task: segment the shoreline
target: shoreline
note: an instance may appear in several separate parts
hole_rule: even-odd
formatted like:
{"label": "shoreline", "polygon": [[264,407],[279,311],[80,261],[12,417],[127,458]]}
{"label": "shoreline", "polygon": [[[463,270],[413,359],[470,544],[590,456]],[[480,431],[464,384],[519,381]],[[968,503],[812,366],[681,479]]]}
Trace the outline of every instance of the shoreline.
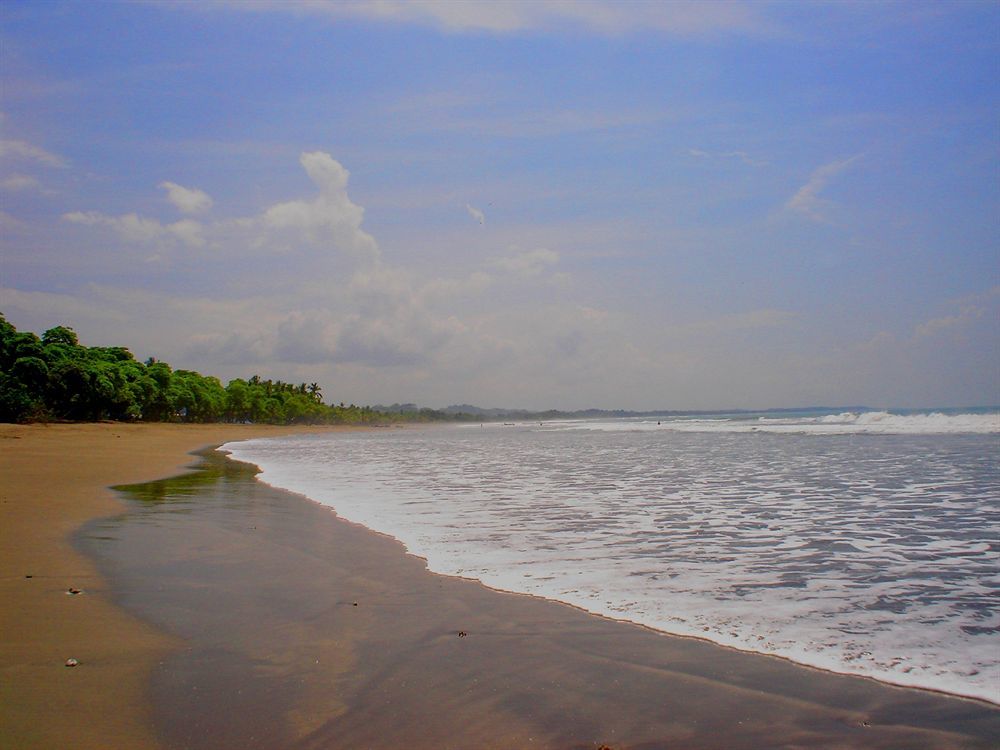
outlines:
{"label": "shoreline", "polygon": [[[256,479],[276,489],[296,494],[375,534],[383,535],[400,543],[408,554],[420,560],[436,575],[475,582],[497,592],[528,596],[564,604],[596,617],[643,627],[666,636],[690,638],[744,653],[777,658],[827,674],[847,675],[872,680],[880,684],[973,701],[995,709],[1000,708],[1000,692],[996,664],[987,664],[990,647],[979,645],[978,659],[969,659],[973,666],[962,670],[950,659],[960,660],[945,649],[923,652],[917,649],[901,653],[890,666],[903,665],[897,669],[884,668],[896,651],[881,652],[861,638],[853,653],[867,647],[877,653],[864,652],[870,659],[840,659],[844,654],[835,648],[836,640],[816,640],[817,648],[796,647],[815,643],[805,638],[796,643],[788,639],[774,638],[780,647],[767,644],[759,648],[752,636],[762,633],[768,638],[772,637],[767,628],[751,630],[750,637],[727,639],[728,633],[699,626],[712,623],[706,619],[695,626],[671,624],[681,618],[657,617],[663,610],[611,606],[632,600],[612,597],[592,599],[579,595],[572,580],[559,579],[558,585],[538,585],[536,581],[547,581],[548,571],[542,564],[527,568],[535,578],[523,581],[490,563],[477,563],[469,553],[475,546],[467,545],[460,550],[437,532],[449,532],[449,526],[442,526],[442,516],[430,513],[432,530],[426,532],[419,519],[409,526],[407,517],[392,512],[400,509],[399,503],[387,501],[384,513],[380,502],[360,503],[348,492],[334,490],[335,482],[321,483],[318,479],[331,476],[317,472],[281,451],[243,449],[233,445],[233,453],[250,464],[255,457],[266,465]],[[357,482],[362,497],[382,491],[377,485],[383,481],[396,486],[391,469],[384,469],[389,478],[368,486],[368,480]],[[430,493],[419,491],[407,494],[412,484],[399,483],[403,499],[417,499],[431,507]],[[494,517],[472,515],[473,521],[458,520],[453,523],[477,525],[475,521],[485,521],[480,529],[488,528]],[[364,454],[349,448],[358,441],[346,438],[337,442],[350,457]],[[355,472],[345,463],[340,471],[349,483]],[[443,520],[464,519],[460,510]],[[898,616],[894,624],[907,625],[907,618]],[[683,601],[679,595],[675,603],[683,610]],[[383,466],[392,464],[383,454]],[[530,556],[518,560],[538,561]]]}
{"label": "shoreline", "polygon": [[[331,508],[244,476],[233,478],[229,507],[212,510],[224,524],[190,541],[190,528],[174,540],[199,545],[176,553],[197,571],[224,561],[237,581],[218,590],[250,596],[257,590],[290,597],[303,616],[278,622],[286,644],[260,638],[268,623],[229,622],[229,637],[248,650],[240,659],[197,648],[198,635],[168,635],[120,607],[143,595],[143,587],[113,589],[115,581],[97,576],[93,558],[80,556],[69,539],[87,521],[112,529],[126,541],[133,532],[115,524],[125,504],[116,500],[108,486],[166,476],[191,477],[202,468],[192,451],[243,439],[301,431],[236,426],[0,426],[3,477],[34,453],[42,464],[27,473],[48,482],[22,501],[38,500],[61,484],[43,458],[53,454],[24,444],[10,452],[5,440],[18,430],[37,431],[17,439],[45,437],[39,430],[54,430],[84,453],[80,460],[115,476],[73,514],[61,507],[57,552],[72,554],[82,576],[91,565],[85,596],[66,596],[72,576],[52,581],[43,593],[50,612],[76,612],[68,627],[119,621],[112,638],[106,629],[75,642],[97,649],[79,668],[41,661],[68,640],[39,632],[31,642],[5,638],[0,699],[5,738],[20,747],[160,747],[165,716],[183,720],[190,689],[173,678],[179,674],[205,680],[205,665],[224,666],[218,701],[207,705],[222,711],[244,705],[228,694],[236,685],[245,685],[247,652],[264,661],[273,655],[266,675],[253,674],[276,691],[259,705],[272,708],[274,695],[296,747],[509,747],[532,736],[541,747],[589,747],[589,742],[608,742],[614,748],[650,741],[701,748],[822,743],[823,736],[845,747],[986,747],[1000,735],[1000,713],[978,700],[835,673],[595,614],[559,601],[503,592],[468,578],[450,577],[428,571],[421,559],[405,551],[401,542],[331,513]],[[4,543],[2,554],[5,632],[37,622],[42,615],[37,596],[20,605],[8,595],[40,581],[18,578],[12,567],[19,560]],[[31,482],[29,475],[3,481],[3,535],[16,536],[7,522],[12,486]],[[152,450],[152,461],[129,464],[121,459]],[[455,744],[455,726],[467,727],[470,744]],[[268,588],[273,567],[290,561],[272,589]],[[253,513],[254,528],[232,528],[245,513]],[[199,559],[192,550],[212,548],[220,560]],[[52,533],[43,533],[39,551],[52,553]],[[116,445],[115,431],[134,442],[131,450]],[[177,572],[176,583],[191,588],[192,574]],[[224,463],[249,465],[214,451]],[[306,575],[322,556],[319,575]],[[188,604],[196,586],[178,596]],[[197,660],[191,653],[209,654],[215,661]],[[317,577],[333,585],[313,589]],[[139,546],[143,558],[155,547]],[[196,499],[190,508],[210,509]]]}
{"label": "shoreline", "polygon": [[[428,558],[411,551],[405,542],[389,533],[369,527],[362,523],[341,516],[336,509],[306,494],[271,484],[257,477],[257,481],[277,491],[301,498],[333,514],[339,521],[356,527],[370,534],[382,537],[400,545],[406,555],[421,562],[432,575],[478,585],[499,594],[523,597],[568,607],[590,617],[595,617],[610,622],[641,628],[654,634],[670,638],[686,639],[749,656],[776,659],[794,666],[823,674],[864,679],[883,686],[916,691],[946,698],[969,701],[990,709],[1000,710],[1000,695],[995,701],[984,697],[921,685],[896,682],[863,672],[844,671],[808,663],[781,654],[744,648],[717,641],[709,637],[696,634],[671,631],[624,617],[616,617],[592,610],[569,601],[539,594],[498,587],[471,576],[441,572],[430,567]],[[213,449],[226,456],[226,460],[251,466],[259,473],[262,468],[254,462],[231,457],[222,444]]]}

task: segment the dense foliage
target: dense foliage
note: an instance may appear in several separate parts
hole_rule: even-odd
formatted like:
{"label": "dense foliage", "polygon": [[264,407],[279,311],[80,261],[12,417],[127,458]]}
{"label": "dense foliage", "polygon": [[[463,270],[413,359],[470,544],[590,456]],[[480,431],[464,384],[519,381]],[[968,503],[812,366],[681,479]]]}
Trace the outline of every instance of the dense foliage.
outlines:
{"label": "dense foliage", "polygon": [[233,379],[224,387],[218,379],[188,370],[173,370],[167,363],[151,358],[144,362],[137,361],[128,349],[121,347],[88,347],[80,344],[73,330],[62,325],[48,330],[40,337],[30,332],[20,332],[0,314],[0,421],[61,420],[127,420],[200,422],[309,423],[365,423],[434,418],[430,415],[378,412],[367,406],[324,405],[319,384],[293,384],[263,379],[256,375],[246,379]]}

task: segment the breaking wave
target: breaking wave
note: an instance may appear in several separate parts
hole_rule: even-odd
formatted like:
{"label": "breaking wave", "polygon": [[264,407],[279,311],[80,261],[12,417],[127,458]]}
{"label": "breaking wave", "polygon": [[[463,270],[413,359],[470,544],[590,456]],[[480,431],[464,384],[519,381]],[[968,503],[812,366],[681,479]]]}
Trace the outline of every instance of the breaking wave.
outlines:
{"label": "breaking wave", "polygon": [[940,412],[901,414],[884,411],[845,412],[816,416],[771,416],[743,415],[728,417],[682,417],[668,416],[638,420],[618,420],[583,422],[563,422],[550,425],[550,429],[579,429],[603,431],[638,430],[670,430],[682,432],[712,432],[735,433],[758,432],[829,435],[842,434],[1000,434],[1000,412],[951,414]]}

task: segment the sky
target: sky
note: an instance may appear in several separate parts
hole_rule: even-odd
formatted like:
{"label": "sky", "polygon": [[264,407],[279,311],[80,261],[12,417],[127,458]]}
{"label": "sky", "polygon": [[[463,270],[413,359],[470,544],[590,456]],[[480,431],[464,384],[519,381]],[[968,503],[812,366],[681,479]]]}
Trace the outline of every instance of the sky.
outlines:
{"label": "sky", "polygon": [[319,382],[328,401],[539,408],[709,409],[839,405],[926,407],[1000,404],[1000,107],[1000,5],[993,2],[438,2],[17,2],[0,3],[0,312],[21,331],[69,324],[87,345],[116,345],[224,380],[258,374],[291,382]]}

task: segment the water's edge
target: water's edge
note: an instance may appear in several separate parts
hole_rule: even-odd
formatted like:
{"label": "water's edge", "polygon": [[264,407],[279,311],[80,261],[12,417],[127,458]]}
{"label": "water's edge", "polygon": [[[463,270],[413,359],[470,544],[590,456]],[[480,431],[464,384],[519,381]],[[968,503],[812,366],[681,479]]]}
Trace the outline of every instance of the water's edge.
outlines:
{"label": "water's edge", "polygon": [[337,509],[304,493],[269,482],[260,477],[265,473],[263,468],[252,461],[233,458],[224,444],[215,449],[225,456],[226,461],[251,466],[255,471],[254,480],[275,490],[301,498],[332,514],[341,521],[362,529],[368,533],[389,539],[399,544],[408,556],[420,560],[431,574],[445,578],[469,581],[495,592],[556,603],[606,621],[631,625],[665,637],[689,640],[711,645],[713,647],[761,658],[774,659],[819,673],[857,678],[896,688],[969,701],[991,708],[1000,708],[1000,699],[995,701],[977,694],[968,694],[916,684],[897,682],[870,673],[836,669],[799,660],[783,654],[749,649],[718,641],[703,635],[673,631],[624,617],[618,617],[589,609],[573,602],[529,592],[495,586],[474,577],[435,570],[429,563],[428,558],[412,551],[405,541],[387,532],[372,528],[342,515]]}
{"label": "water's edge", "polygon": [[[678,715],[693,727],[713,726],[711,747],[750,748],[767,742],[748,728],[714,714],[716,703],[674,688],[692,677],[723,698],[735,689],[740,705],[764,718],[768,736],[813,737],[821,744],[865,732],[872,739],[888,732],[904,748],[913,731],[957,733],[983,747],[1000,732],[1000,715],[994,706],[931,691],[898,690],[873,680],[838,675],[691,637],[675,636],[534,595],[510,594],[467,578],[435,574],[391,536],[352,522],[311,498],[261,482],[256,464],[229,458],[224,450],[204,450],[180,477],[118,488],[129,509],[121,516],[98,521],[80,533],[78,549],[99,562],[114,604],[188,643],[158,666],[150,688],[155,723],[167,746],[200,750],[231,745],[256,750],[291,745],[301,728],[288,720],[315,705],[325,718],[315,746],[361,746],[386,739],[384,732],[404,725],[396,746],[439,747],[454,739],[452,684],[468,684],[477,716],[490,716],[499,688],[507,701],[524,701],[524,717],[548,717],[528,732],[566,732],[552,747],[569,747],[594,738],[579,733],[596,711],[606,720],[661,716],[658,731],[670,732]],[[391,699],[394,710],[420,717],[448,703],[436,741],[427,741],[427,722],[384,725],[388,685],[401,686]],[[353,627],[363,627],[360,661],[348,662],[343,682],[335,681],[338,643],[350,642]],[[534,663],[540,671],[508,684],[508,671]],[[575,680],[587,688],[576,699],[552,688]],[[469,638],[459,640],[448,626],[469,626]],[[659,671],[665,677],[650,690],[646,680]],[[510,728],[492,723],[488,737]],[[351,707],[345,714],[333,710],[343,700]]]}

